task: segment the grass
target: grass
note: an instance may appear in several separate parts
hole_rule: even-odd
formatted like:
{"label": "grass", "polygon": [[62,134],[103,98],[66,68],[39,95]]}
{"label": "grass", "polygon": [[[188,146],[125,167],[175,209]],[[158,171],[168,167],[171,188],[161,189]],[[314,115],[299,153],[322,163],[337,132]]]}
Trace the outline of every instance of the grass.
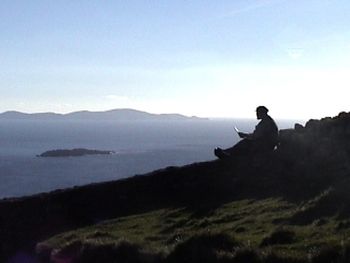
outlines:
{"label": "grass", "polygon": [[[304,259],[317,256],[325,248],[343,247],[349,243],[350,230],[347,223],[339,222],[335,216],[328,218],[323,218],[306,225],[293,224],[291,220],[294,216],[307,208],[305,204],[295,204],[279,199],[270,198],[261,200],[242,200],[225,204],[215,209],[200,213],[185,208],[169,209],[164,209],[103,222],[96,225],[57,235],[44,242],[46,246],[58,251],[70,247],[75,244],[81,244],[80,250],[85,243],[97,247],[116,246],[124,241],[134,245],[142,251],[162,258],[181,252],[181,246],[185,244],[190,247],[194,245],[188,241],[198,236],[211,236],[215,237],[223,235],[232,240],[232,249],[219,249],[224,252],[226,258],[238,257],[238,253],[242,258],[246,253],[255,254],[251,250],[257,251],[266,258],[273,258],[271,251],[277,255],[298,259]],[[233,253],[234,247],[240,247],[242,251]]]}

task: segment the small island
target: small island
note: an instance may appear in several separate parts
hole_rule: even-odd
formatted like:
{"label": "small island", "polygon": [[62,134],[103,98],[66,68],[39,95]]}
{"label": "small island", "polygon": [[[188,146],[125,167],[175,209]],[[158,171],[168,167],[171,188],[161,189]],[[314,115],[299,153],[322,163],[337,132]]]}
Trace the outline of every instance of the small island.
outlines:
{"label": "small island", "polygon": [[98,150],[93,150],[81,148],[77,148],[75,149],[60,149],[47,151],[39,155],[36,156],[39,157],[73,157],[89,155],[108,155],[116,153],[114,151]]}

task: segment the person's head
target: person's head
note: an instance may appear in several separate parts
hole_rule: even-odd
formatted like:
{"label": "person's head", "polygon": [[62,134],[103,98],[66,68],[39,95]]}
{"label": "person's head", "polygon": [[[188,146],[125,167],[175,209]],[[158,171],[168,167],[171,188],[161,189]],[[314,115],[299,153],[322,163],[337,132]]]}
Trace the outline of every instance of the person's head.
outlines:
{"label": "person's head", "polygon": [[267,117],[268,110],[265,106],[258,106],[256,109],[257,120],[258,119],[263,119],[266,115]]}

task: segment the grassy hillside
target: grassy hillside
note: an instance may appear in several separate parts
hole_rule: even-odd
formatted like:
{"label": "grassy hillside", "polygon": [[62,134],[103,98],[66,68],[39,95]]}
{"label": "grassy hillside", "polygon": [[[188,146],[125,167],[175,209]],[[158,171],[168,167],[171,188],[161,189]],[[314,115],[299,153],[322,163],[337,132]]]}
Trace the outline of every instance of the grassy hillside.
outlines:
{"label": "grassy hillside", "polygon": [[119,181],[92,185],[23,199],[0,202],[0,220],[3,224],[0,230],[1,250],[10,256],[20,249],[33,249],[36,243],[36,251],[43,262],[315,262],[350,262],[350,243],[348,239],[350,228],[350,114],[342,113],[337,117],[309,121],[305,127],[297,125],[295,129],[281,131],[279,147],[275,152],[261,156],[242,156],[226,161],[216,161],[194,164],[183,167],[171,167],[145,175]]}
{"label": "grassy hillside", "polygon": [[[64,233],[53,237],[37,246],[43,257],[51,255],[51,260],[66,259],[78,259],[82,262],[100,262],[101,258],[109,262],[130,262],[130,256],[134,257],[131,262],[283,262],[336,262],[348,262],[350,227],[350,221],[337,215],[319,216],[311,212],[333,193],[330,190],[305,203],[288,202],[279,198],[257,199],[247,199],[226,203],[214,209],[203,212],[194,211],[187,208],[163,209],[102,222],[96,225]],[[305,212],[316,218],[309,223],[302,222],[298,220]],[[246,257],[245,261],[240,261],[239,257]],[[337,258],[344,261],[331,261]],[[135,250],[130,254],[130,247]]]}

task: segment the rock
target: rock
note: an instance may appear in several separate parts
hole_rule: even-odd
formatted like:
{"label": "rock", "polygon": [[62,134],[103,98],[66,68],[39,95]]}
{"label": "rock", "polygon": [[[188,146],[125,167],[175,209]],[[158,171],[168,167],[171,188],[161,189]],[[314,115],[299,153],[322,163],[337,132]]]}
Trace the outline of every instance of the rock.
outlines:
{"label": "rock", "polygon": [[298,123],[297,122],[294,126],[294,130],[297,132],[301,132],[304,131],[304,126]]}

